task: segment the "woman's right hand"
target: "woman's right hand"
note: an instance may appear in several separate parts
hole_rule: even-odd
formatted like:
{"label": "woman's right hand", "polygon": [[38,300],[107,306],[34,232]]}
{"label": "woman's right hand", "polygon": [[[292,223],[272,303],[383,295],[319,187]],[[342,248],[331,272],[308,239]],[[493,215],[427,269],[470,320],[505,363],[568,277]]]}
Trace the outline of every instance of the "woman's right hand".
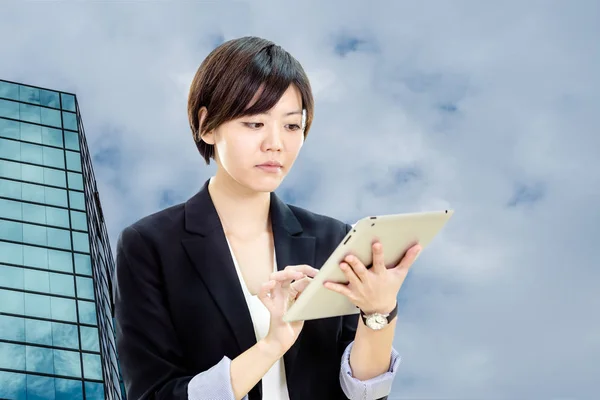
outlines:
{"label": "woman's right hand", "polygon": [[308,265],[287,266],[284,270],[272,273],[269,281],[262,285],[261,290],[258,296],[261,301],[271,313],[269,332],[265,338],[266,343],[274,348],[277,353],[283,355],[294,343],[298,337],[303,327],[303,321],[295,321],[290,323],[283,321],[283,317],[289,308],[306,287],[310,281],[316,274],[318,270]]}

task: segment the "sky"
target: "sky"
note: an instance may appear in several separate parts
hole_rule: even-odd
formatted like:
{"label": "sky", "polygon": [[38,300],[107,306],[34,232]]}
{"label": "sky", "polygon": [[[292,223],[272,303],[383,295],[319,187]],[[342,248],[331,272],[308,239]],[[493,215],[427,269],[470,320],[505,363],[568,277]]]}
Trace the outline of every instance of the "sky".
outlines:
{"label": "sky", "polygon": [[416,262],[401,290],[399,316],[394,345],[403,358],[389,399],[473,398],[592,399],[600,390],[600,257],[595,253],[600,233],[600,136],[598,129],[600,102],[600,3],[596,1],[452,1],[323,2],[312,0],[294,3],[260,0],[249,2],[3,2],[0,11],[0,78],[77,94],[113,250],[120,230],[145,215],[186,200],[215,172],[214,166],[206,166],[194,146],[187,119],[186,103],[190,82],[201,61],[222,41],[248,35],[262,36],[282,46],[303,64],[313,86],[316,103],[315,120],[296,165],[278,192],[287,202],[352,223],[363,216],[453,208],[456,214]]}

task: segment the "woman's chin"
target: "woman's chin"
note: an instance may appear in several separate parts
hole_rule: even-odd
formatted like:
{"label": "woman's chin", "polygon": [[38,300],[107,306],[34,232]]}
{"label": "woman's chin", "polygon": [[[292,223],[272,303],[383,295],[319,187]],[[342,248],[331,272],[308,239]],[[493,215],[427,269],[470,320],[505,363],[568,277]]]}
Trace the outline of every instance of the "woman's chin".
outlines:
{"label": "woman's chin", "polygon": [[256,182],[250,188],[257,192],[274,192],[280,186],[281,182],[281,180],[280,180],[276,182],[264,182],[260,183]]}
{"label": "woman's chin", "polygon": [[282,176],[273,176],[261,177],[257,179],[252,179],[245,182],[247,187],[254,191],[259,192],[272,192],[276,190],[281,184],[285,176],[281,175]]}

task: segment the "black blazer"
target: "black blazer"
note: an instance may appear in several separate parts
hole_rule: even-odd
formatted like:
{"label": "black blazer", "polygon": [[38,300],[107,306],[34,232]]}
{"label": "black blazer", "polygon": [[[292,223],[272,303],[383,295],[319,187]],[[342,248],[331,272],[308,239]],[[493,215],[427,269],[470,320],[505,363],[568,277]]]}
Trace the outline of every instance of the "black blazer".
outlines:
{"label": "black blazer", "polygon": [[[114,290],[117,346],[123,378],[129,399],[187,399],[187,385],[192,377],[216,364],[227,355],[231,360],[256,343],[252,322],[218,216],[209,194],[207,181],[199,192],[183,204],[176,205],[144,218],[126,228],[119,237],[117,247],[117,264]],[[339,382],[341,356],[347,345],[354,339],[358,315],[307,321],[297,341],[284,357],[290,400],[325,400],[346,399]],[[351,228],[348,224],[286,204],[271,193],[271,215],[278,268],[282,269],[289,265],[306,264],[319,268]],[[249,400],[262,399],[260,381],[249,393]]]}

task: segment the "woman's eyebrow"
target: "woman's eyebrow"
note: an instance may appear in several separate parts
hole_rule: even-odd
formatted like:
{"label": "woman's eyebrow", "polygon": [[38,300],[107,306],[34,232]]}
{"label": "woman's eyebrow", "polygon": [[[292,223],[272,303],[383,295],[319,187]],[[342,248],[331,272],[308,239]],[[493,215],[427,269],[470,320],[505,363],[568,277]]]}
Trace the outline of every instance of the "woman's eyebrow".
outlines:
{"label": "woman's eyebrow", "polygon": [[[301,110],[298,110],[289,112],[283,114],[284,116],[297,115],[302,115],[303,113],[303,111]],[[269,115],[272,113],[269,111],[267,111],[262,114]]]}

